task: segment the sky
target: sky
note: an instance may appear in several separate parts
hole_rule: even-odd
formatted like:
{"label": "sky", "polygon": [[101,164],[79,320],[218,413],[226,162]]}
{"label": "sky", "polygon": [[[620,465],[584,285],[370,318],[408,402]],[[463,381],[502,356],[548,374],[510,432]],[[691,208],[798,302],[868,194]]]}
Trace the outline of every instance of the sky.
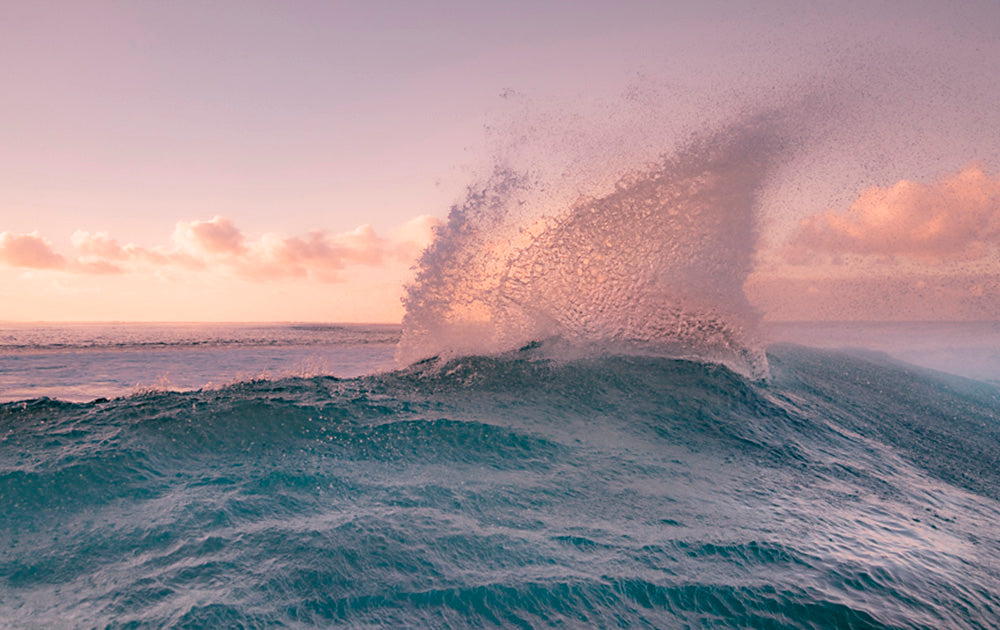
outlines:
{"label": "sky", "polygon": [[[549,137],[534,148],[561,146],[600,163],[602,146],[616,145],[615,169],[628,162],[620,141],[601,141],[625,128],[644,139],[635,164],[649,158],[650,146],[668,154],[684,134],[730,120],[741,112],[818,92],[826,96],[785,165],[761,196],[757,261],[745,284],[746,295],[766,319],[996,319],[1000,314],[1000,76],[1000,5],[995,2],[759,2],[503,2],[75,2],[0,2],[0,321],[400,321],[403,289],[421,252],[455,203],[533,130]],[[567,159],[564,154],[535,154],[534,161]]]}

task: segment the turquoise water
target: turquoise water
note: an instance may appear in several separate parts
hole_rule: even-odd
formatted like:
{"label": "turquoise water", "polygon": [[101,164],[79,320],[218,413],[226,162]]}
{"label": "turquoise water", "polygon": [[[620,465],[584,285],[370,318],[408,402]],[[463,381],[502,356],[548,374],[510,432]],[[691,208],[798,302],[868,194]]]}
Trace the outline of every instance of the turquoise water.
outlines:
{"label": "turquoise water", "polygon": [[778,345],[769,348],[770,380],[754,382],[719,365],[652,357],[608,356],[565,362],[549,361],[538,348],[341,380],[331,377],[276,379],[192,392],[154,392],[81,404],[42,399],[0,405],[0,617],[8,627],[401,627],[992,628],[1000,624],[1000,393],[994,386],[896,363],[886,357]]}

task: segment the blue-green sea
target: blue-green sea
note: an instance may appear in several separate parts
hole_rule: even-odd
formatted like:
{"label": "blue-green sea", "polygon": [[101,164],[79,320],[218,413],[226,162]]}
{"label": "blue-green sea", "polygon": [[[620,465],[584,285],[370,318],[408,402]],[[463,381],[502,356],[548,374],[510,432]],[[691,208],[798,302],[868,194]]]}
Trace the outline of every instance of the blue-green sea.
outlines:
{"label": "blue-green sea", "polygon": [[[148,389],[116,398],[71,402],[42,397],[0,405],[0,626],[14,628],[153,628],[378,627],[485,628],[995,628],[1000,619],[1000,390],[993,385],[899,362],[884,354],[775,344],[767,348],[770,378],[756,381],[715,363],[610,354],[572,360],[548,359],[543,344],[501,354],[426,363],[354,377],[275,377],[182,391]],[[0,359],[9,372],[14,352]]]}

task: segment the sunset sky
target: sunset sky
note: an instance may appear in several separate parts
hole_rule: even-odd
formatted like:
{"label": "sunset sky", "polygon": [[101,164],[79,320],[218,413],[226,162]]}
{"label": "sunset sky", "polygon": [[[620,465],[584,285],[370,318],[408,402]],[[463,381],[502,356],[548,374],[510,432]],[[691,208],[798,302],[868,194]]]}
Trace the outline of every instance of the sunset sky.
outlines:
{"label": "sunset sky", "polygon": [[[568,151],[601,151],[601,136],[626,125],[672,150],[675,139],[802,92],[836,94],[803,132],[804,141],[762,196],[757,266],[745,284],[749,299],[768,319],[996,319],[1000,312],[1000,4],[993,2],[836,2],[805,9],[799,2],[710,2],[679,8],[663,2],[434,2],[1,2],[0,15],[0,321],[400,321],[402,286],[437,223],[525,132],[550,122],[578,136]],[[637,149],[637,167],[650,157]]]}

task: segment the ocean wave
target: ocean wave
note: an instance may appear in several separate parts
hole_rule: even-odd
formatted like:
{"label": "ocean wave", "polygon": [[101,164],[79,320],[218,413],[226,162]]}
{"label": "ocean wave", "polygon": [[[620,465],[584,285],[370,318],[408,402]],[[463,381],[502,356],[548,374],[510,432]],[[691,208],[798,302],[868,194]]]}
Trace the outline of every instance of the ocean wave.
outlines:
{"label": "ocean wave", "polygon": [[353,379],[324,377],[259,380],[193,392],[155,392],[87,403],[34,400],[0,405],[0,615],[14,625],[56,623],[207,627],[219,625],[506,627],[620,626],[919,627],[989,628],[999,621],[1000,467],[991,463],[1000,441],[1000,392],[991,386],[914,368],[878,357],[777,345],[770,351],[771,379],[759,382],[716,364],[629,354],[554,361],[542,345],[502,355],[461,357]]}

